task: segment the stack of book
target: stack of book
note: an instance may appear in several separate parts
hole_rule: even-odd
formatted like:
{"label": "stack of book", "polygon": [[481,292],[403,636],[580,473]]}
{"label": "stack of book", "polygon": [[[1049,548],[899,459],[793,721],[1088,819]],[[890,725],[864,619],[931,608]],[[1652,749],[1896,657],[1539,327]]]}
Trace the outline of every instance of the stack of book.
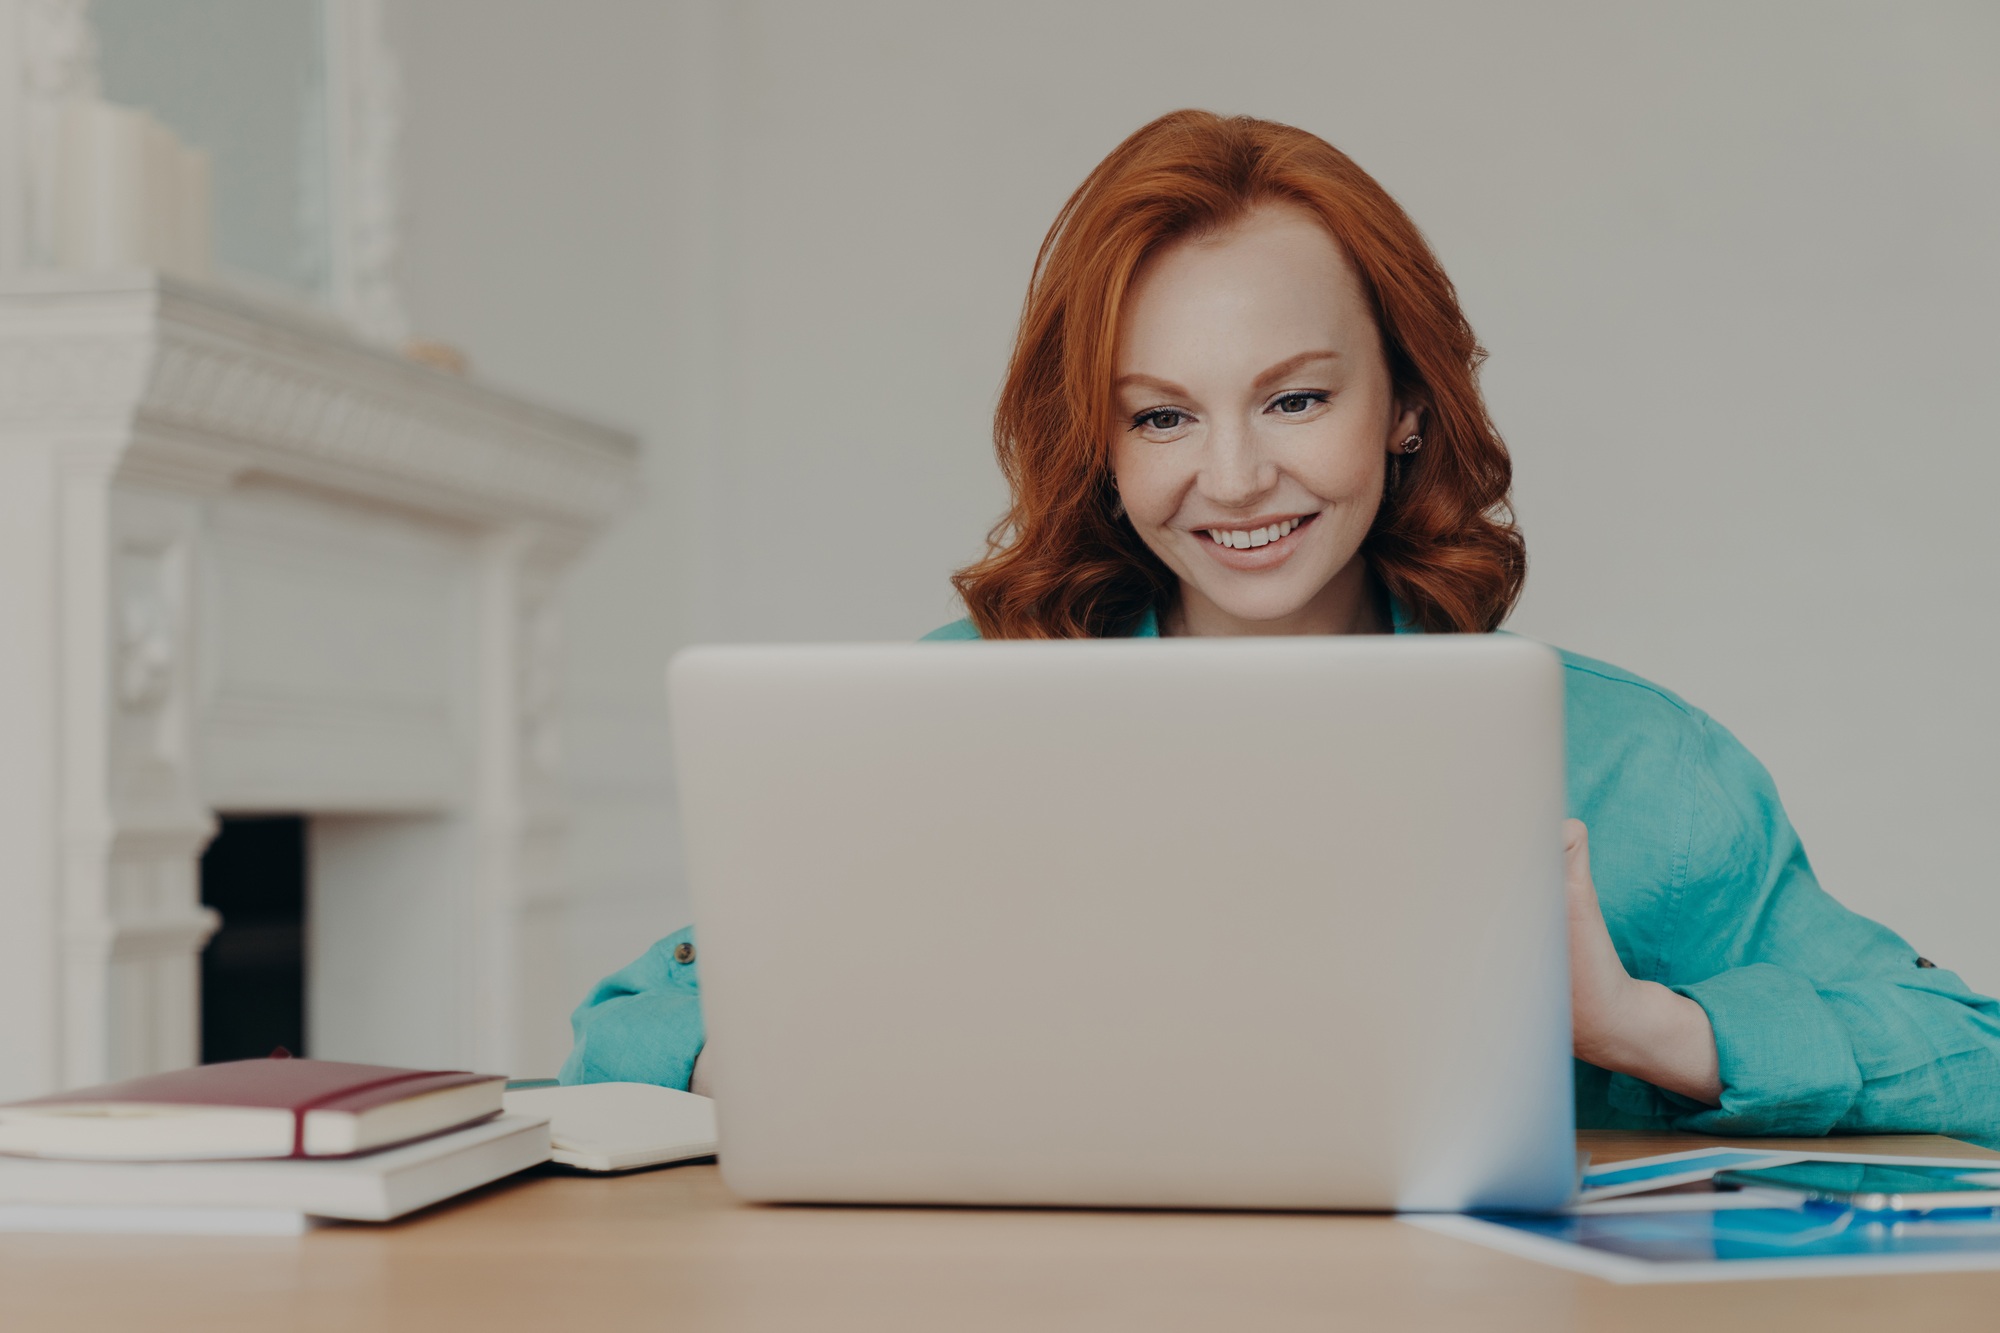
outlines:
{"label": "stack of book", "polygon": [[0,1230],[286,1234],[304,1231],[320,1219],[387,1221],[549,1160],[551,1150],[547,1116],[502,1112],[503,1077],[277,1057],[210,1065],[0,1106]]}

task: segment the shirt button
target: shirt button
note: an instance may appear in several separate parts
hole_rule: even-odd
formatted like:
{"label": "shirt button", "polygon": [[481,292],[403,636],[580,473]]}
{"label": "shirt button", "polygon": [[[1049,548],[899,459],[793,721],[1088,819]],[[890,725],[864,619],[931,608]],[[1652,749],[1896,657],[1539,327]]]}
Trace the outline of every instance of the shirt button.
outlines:
{"label": "shirt button", "polygon": [[675,961],[685,965],[693,962],[697,953],[692,943],[684,941],[675,946],[673,953]]}

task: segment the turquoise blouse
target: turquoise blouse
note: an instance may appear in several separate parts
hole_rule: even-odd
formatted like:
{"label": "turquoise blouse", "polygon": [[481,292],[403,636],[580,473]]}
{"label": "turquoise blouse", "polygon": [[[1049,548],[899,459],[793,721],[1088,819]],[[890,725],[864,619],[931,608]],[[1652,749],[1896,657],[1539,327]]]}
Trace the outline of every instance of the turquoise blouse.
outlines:
{"label": "turquoise blouse", "polygon": [[[1630,974],[1664,984],[1701,1004],[1714,1028],[1723,1090],[1720,1107],[1708,1107],[1626,1075],[1576,1062],[1576,1110],[1579,1127],[1695,1130],[1723,1134],[1817,1135],[1832,1132],[1936,1132],[2000,1147],[2000,1003],[1973,992],[1951,971],[1932,966],[1894,932],[1841,906],[1820,888],[1768,772],[1724,727],[1670,692],[1608,664],[1565,653],[1569,810],[1589,826],[1593,874],[1610,934]],[[573,1015],[574,1047],[560,1074],[564,1083],[621,1080],[685,1087],[704,1039],[692,929],[683,929],[600,983]],[[969,620],[929,634],[928,639],[977,639]],[[1148,615],[1134,634],[1157,637],[1157,623]],[[1398,607],[1396,632],[1415,632]]]}

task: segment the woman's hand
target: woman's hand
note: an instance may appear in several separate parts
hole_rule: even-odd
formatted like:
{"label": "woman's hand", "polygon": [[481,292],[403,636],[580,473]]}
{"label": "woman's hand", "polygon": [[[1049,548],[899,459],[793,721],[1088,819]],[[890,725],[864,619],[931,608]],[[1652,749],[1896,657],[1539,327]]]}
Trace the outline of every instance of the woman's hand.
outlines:
{"label": "woman's hand", "polygon": [[705,1062],[708,1047],[704,1046],[703,1050],[699,1053],[691,1070],[689,1091],[700,1095],[713,1097],[713,1092]]}
{"label": "woman's hand", "polygon": [[1565,823],[1565,855],[1570,945],[1574,1052],[1579,1059],[1608,1070],[1626,1073],[1659,1087],[1711,1105],[1719,1104],[1721,1088],[1713,1029],[1701,1005],[1658,984],[1631,978],[1617,954],[1604,922],[1590,870],[1587,828],[1580,820]]}

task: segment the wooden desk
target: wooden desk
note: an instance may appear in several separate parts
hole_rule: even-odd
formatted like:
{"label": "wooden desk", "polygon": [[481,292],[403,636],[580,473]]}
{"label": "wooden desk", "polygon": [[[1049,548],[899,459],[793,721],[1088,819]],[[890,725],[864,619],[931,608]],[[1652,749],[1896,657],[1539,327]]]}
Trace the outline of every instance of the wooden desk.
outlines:
{"label": "wooden desk", "polygon": [[[608,1179],[537,1173],[386,1227],[339,1226],[291,1240],[0,1235],[0,1328],[10,1332],[283,1330],[684,1330],[1127,1330],[1243,1333],[1299,1329],[1602,1330],[1714,1333],[1719,1330],[1979,1330],[2000,1322],[2000,1273],[1619,1287],[1370,1216],[751,1207],[734,1201],[710,1164]],[[1689,1136],[1588,1133],[1579,1137],[1599,1162],[1721,1142]],[[1995,1157],[1953,1140],[1909,1137],[1844,1140],[1845,1150]]]}

